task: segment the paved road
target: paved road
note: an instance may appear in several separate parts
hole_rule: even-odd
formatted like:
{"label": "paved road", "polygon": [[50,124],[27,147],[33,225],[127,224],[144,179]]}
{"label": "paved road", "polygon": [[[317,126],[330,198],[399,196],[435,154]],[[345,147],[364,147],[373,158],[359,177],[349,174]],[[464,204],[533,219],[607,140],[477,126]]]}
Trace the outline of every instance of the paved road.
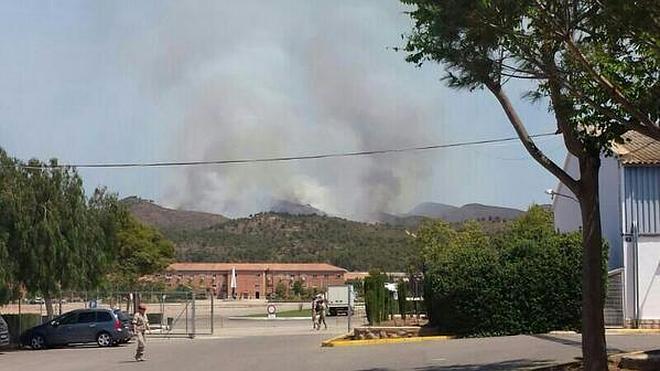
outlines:
{"label": "paved road", "polygon": [[[148,361],[139,363],[132,361],[134,345],[105,349],[90,347],[75,347],[37,351],[16,351],[0,353],[0,370],[98,371],[115,370],[172,371],[187,370],[230,370],[271,371],[348,370],[371,371],[404,370],[428,371],[437,370],[502,370],[515,369],[571,360],[580,354],[579,336],[522,336],[476,339],[464,339],[404,344],[333,348],[320,348],[320,342],[338,332],[337,327],[328,331],[314,332],[301,326],[280,325],[273,327],[243,329],[237,328],[227,328],[218,336],[193,339],[149,339],[147,354]],[[609,336],[608,341],[612,350],[625,351],[660,348],[660,335],[619,336]]]}

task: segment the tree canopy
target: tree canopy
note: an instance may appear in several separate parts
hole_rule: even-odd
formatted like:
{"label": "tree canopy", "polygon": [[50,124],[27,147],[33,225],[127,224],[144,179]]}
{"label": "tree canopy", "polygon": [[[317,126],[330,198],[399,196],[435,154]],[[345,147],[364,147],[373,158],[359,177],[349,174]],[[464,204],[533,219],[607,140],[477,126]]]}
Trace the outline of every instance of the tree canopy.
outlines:
{"label": "tree canopy", "polygon": [[118,232],[116,236],[117,240],[117,255],[109,276],[109,284],[115,289],[127,290],[136,287],[140,278],[149,274],[163,271],[173,260],[175,254],[174,245],[154,228],[140,223],[124,209],[120,219]]}
{"label": "tree canopy", "polygon": [[523,79],[537,82],[537,89],[529,95],[536,98],[545,96],[554,98],[553,109],[560,114],[563,109],[574,113],[557,121],[559,131],[574,135],[576,143],[567,145],[570,152],[606,149],[627,130],[634,130],[660,141],[660,105],[656,104],[660,91],[660,40],[660,6],[654,1],[610,0],[606,1],[566,0],[541,1],[537,0],[401,0],[415,7],[410,13],[416,25],[408,37],[404,50],[408,52],[407,61],[419,64],[428,61],[440,62],[447,67],[446,80],[451,87],[472,89],[485,87],[496,92],[510,79]]}
{"label": "tree canopy", "polygon": [[[438,62],[445,67],[445,80],[450,87],[461,89],[488,89],[497,100],[529,154],[570,189],[579,201],[582,215],[584,252],[583,277],[583,351],[586,369],[602,369],[606,367],[606,349],[604,332],[601,229],[598,183],[601,154],[610,155],[613,144],[621,141],[624,133],[632,129],[654,140],[660,140],[660,106],[656,100],[659,94],[660,6],[656,0],[401,0],[412,7],[409,13],[414,22],[413,30],[405,37],[408,62],[421,64],[427,61]],[[577,178],[568,173],[544,154],[527,131],[526,126],[506,92],[505,85],[512,80],[527,80],[532,88],[528,95],[533,100],[546,99],[555,118],[556,132],[561,133],[567,151],[578,159],[580,174]]]}
{"label": "tree canopy", "polygon": [[45,298],[48,315],[53,315],[52,298],[66,290],[85,290],[97,288],[107,283],[110,277],[124,276],[130,282],[137,281],[136,275],[149,274],[163,269],[173,254],[172,245],[157,232],[138,223],[118,201],[116,196],[103,189],[96,189],[90,198],[85,195],[82,180],[75,169],[59,166],[56,160],[45,163],[35,160],[25,163],[10,157],[0,148],[0,266],[0,300],[6,301],[20,291],[41,295]]}

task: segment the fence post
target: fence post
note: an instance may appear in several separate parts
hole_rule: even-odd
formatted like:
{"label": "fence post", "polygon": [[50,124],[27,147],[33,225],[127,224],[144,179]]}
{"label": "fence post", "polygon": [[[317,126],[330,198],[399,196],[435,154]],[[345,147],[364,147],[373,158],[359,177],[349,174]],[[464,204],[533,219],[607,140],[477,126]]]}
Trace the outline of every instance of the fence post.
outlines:
{"label": "fence post", "polygon": [[211,334],[214,334],[214,295],[212,294],[210,295],[211,301],[211,320],[210,324],[211,328]]}
{"label": "fence post", "polygon": [[190,339],[195,337],[196,327],[196,306],[195,293],[191,291],[192,305],[192,331],[189,335]]}
{"label": "fence post", "polygon": [[186,302],[190,299],[188,299],[188,295],[186,293],[185,298],[186,303],[185,308],[185,333],[188,334],[189,334],[188,328],[189,316],[188,312],[189,302]]}
{"label": "fence post", "polygon": [[353,299],[353,286],[351,285],[347,285],[348,298],[347,303],[348,301],[347,323],[348,331],[349,333],[351,330],[351,323],[353,311],[353,304],[354,306]]}
{"label": "fence post", "polygon": [[18,302],[18,309],[19,317],[18,315],[19,329],[19,336],[23,333],[22,322],[22,306],[23,296],[22,291]]}

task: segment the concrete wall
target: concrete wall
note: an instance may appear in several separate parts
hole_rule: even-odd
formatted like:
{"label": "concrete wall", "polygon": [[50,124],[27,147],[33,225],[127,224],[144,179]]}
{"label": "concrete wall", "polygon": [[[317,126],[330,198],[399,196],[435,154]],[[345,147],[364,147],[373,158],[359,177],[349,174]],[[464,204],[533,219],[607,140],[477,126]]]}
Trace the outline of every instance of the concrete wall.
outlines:
{"label": "concrete wall", "polygon": [[600,209],[603,237],[607,240],[609,247],[609,270],[623,267],[623,245],[621,223],[621,201],[620,203],[621,187],[620,181],[621,175],[621,169],[617,160],[611,157],[607,157],[602,160],[599,178],[600,185],[599,189],[600,195]]}
{"label": "concrete wall", "polygon": [[[640,236],[638,241],[639,267],[639,273],[638,277],[639,287],[639,297],[640,319],[645,320],[660,320],[660,236]],[[633,242],[625,242],[624,247],[626,264],[625,275],[626,292],[625,299],[625,314],[626,320],[633,320],[635,311],[634,302],[634,289],[635,279],[633,259]]]}
{"label": "concrete wall", "polygon": [[[579,205],[575,200],[566,197],[558,196],[554,196],[553,202],[554,222],[555,228],[561,232],[570,232],[578,230],[581,226],[581,217]],[[571,176],[576,177],[579,173],[579,166],[577,158],[569,155],[564,165],[564,170]],[[575,196],[563,183],[559,183],[557,188],[555,190],[558,194],[568,195],[574,198]]]}
{"label": "concrete wall", "polygon": [[[623,267],[623,256],[621,232],[620,174],[620,169],[618,163],[613,157],[603,158],[599,179],[600,208],[603,236],[609,246],[609,270]],[[555,228],[562,232],[569,232],[578,230],[582,225],[579,205],[575,200],[559,196],[555,196],[553,203],[554,218]],[[569,156],[563,167],[572,177],[579,177],[579,164],[575,157]],[[575,197],[567,187],[560,183],[556,192]]]}
{"label": "concrete wall", "polygon": [[641,236],[638,244],[639,252],[639,287],[640,315],[642,319],[660,319],[660,236]]}

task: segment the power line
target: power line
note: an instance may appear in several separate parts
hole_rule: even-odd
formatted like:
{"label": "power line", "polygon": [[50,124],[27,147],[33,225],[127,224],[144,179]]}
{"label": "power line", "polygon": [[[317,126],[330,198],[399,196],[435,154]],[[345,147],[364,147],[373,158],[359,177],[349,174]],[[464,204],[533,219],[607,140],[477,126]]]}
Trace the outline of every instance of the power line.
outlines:
{"label": "power line", "polygon": [[[54,166],[48,165],[44,166],[48,168],[64,168],[68,167],[81,168],[145,168],[168,167],[178,167],[222,165],[277,162],[337,158],[367,156],[387,154],[430,150],[448,148],[483,145],[506,142],[519,140],[518,136],[502,138],[460,142],[423,146],[350,152],[345,152],[295,156],[219,160],[187,161],[159,162],[152,162],[104,163],[99,163],[59,164]],[[530,135],[530,138],[535,138],[553,136],[558,134],[553,132]],[[33,166],[22,164],[21,167],[29,169],[40,169],[44,167]]]}

